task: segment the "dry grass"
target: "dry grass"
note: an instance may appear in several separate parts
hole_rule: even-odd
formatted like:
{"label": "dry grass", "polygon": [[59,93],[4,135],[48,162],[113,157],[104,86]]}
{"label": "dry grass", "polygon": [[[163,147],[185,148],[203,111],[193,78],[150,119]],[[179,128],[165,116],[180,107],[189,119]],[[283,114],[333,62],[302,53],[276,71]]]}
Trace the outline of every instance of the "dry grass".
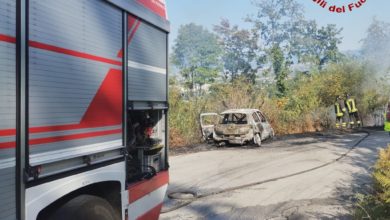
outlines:
{"label": "dry grass", "polygon": [[270,85],[264,86],[258,85],[254,85],[243,79],[238,79],[233,82],[221,83],[212,85],[208,93],[201,96],[195,96],[184,99],[178,85],[172,85],[170,91],[170,115],[169,120],[170,134],[170,142],[172,147],[194,144],[201,141],[199,118],[200,113],[207,112],[221,112],[228,109],[237,108],[257,108],[264,112],[267,116],[277,135],[291,134],[320,131],[334,126],[333,104],[336,96],[343,94],[347,91],[358,97],[358,106],[362,117],[377,107],[384,104],[381,91],[378,86],[367,87],[367,84],[372,77],[365,69],[363,65],[352,63],[342,63],[344,64],[332,65],[321,72],[316,72],[309,75],[299,75],[288,81],[288,92],[284,98],[279,98],[275,96],[275,85]]}

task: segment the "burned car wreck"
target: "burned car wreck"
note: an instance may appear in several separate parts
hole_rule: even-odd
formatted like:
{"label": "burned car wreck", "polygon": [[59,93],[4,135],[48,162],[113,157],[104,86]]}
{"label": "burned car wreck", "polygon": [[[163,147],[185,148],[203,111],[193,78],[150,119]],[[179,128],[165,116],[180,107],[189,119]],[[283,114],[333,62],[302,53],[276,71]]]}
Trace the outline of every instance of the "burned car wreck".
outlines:
{"label": "burned car wreck", "polygon": [[212,140],[218,144],[238,144],[242,145],[252,143],[257,146],[261,146],[262,141],[266,139],[273,138],[274,134],[274,131],[264,114],[260,111],[256,109],[231,109],[219,114],[215,113],[204,113],[200,115],[200,122],[202,134],[204,140]]}

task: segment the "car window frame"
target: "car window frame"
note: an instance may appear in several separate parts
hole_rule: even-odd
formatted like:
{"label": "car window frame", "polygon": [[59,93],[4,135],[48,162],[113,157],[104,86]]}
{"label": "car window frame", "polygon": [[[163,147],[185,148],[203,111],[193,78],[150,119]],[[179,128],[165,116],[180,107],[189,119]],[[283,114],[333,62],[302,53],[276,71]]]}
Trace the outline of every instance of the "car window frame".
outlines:
{"label": "car window frame", "polygon": [[261,112],[260,111],[256,111],[256,112],[259,116],[261,120],[262,123],[268,123],[268,121],[264,114]]}
{"label": "car window frame", "polygon": [[[233,112],[235,113],[225,113],[221,119],[220,124],[248,124],[250,119],[249,120],[248,114],[242,113],[237,113]],[[241,115],[241,117],[238,116]],[[228,116],[227,118],[225,117]],[[226,119],[228,120],[225,120]]]}
{"label": "car window frame", "polygon": [[[253,112],[252,115],[253,118],[255,123],[261,123],[261,119],[256,112]],[[258,121],[256,121],[257,118]]]}

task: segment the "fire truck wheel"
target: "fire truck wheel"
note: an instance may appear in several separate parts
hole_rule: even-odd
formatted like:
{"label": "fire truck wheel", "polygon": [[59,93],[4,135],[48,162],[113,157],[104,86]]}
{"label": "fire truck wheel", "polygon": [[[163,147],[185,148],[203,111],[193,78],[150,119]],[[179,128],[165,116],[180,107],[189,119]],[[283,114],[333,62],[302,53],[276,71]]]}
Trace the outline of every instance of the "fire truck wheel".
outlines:
{"label": "fire truck wheel", "polygon": [[118,220],[115,214],[115,212],[111,205],[105,200],[99,197],[88,195],[81,195],[71,200],[58,209],[51,217],[50,220],[110,220]]}

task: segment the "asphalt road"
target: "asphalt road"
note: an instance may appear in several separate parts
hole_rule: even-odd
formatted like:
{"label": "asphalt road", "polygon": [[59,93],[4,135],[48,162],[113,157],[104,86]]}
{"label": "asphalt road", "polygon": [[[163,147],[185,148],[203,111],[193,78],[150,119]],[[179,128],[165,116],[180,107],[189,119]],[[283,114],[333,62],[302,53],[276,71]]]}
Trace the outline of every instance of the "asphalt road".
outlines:
{"label": "asphalt road", "polygon": [[[303,136],[291,137],[266,143],[260,148],[246,147],[233,147],[179,155],[170,158],[170,184],[168,192],[175,197],[190,198],[192,195],[171,194],[176,192],[189,192],[196,193],[199,198],[192,200],[178,200],[166,199],[160,219],[308,219],[352,219],[350,214],[353,207],[355,195],[369,190],[371,186],[370,172],[377,158],[379,149],[385,147],[390,140],[389,135],[384,132],[371,130],[369,135],[360,144],[359,141],[367,135],[363,133],[332,133]],[[349,150],[356,144],[356,148]]]}

